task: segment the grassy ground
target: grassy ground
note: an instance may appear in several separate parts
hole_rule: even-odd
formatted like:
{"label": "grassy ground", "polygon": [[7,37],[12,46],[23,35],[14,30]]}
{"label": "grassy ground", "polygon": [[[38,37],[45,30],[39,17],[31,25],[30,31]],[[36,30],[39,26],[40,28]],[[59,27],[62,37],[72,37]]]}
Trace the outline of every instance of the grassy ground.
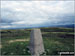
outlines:
{"label": "grassy ground", "polygon": [[[70,28],[41,28],[43,38],[45,50],[47,55],[50,55],[53,54],[51,55],[58,54],[59,51],[74,51],[74,29]],[[30,37],[30,33],[31,29],[25,29],[27,30],[23,29],[21,30],[2,30],[1,33],[1,42],[0,47],[1,45],[0,49],[1,47],[1,54],[4,55],[30,55],[30,52],[27,47],[29,45]]]}

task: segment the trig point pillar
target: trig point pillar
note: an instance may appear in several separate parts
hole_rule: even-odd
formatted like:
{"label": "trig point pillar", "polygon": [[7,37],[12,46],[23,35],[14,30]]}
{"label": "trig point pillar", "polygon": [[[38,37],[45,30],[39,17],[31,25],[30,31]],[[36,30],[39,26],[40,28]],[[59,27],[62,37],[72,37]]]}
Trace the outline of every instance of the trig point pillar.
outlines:
{"label": "trig point pillar", "polygon": [[42,36],[40,29],[32,29],[31,33],[30,42],[30,51],[32,55],[33,56],[39,56],[45,53],[44,48]]}

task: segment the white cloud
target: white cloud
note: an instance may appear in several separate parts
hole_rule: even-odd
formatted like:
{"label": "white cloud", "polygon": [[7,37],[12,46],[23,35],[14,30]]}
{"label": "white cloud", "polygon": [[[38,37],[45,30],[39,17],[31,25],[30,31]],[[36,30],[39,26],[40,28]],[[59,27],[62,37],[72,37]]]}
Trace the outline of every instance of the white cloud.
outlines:
{"label": "white cloud", "polygon": [[9,28],[11,26],[1,26],[0,28]]}
{"label": "white cloud", "polygon": [[[73,14],[74,12],[74,1],[1,1],[1,19],[8,20],[8,21],[11,20],[12,21],[13,19],[13,22],[11,22],[12,25],[16,24],[17,25],[21,25],[26,24],[31,25],[38,24],[42,24],[48,22],[52,23],[55,22],[56,23],[62,21],[62,19],[58,18],[60,15],[64,16],[62,15]],[[9,27],[8,25],[7,27]]]}
{"label": "white cloud", "polygon": [[19,25],[23,24],[32,25],[44,23],[46,20],[47,22],[47,19],[43,19],[37,18],[39,19],[32,19],[24,21],[19,21],[11,23],[11,24],[15,24],[18,25],[19,23]]}
{"label": "white cloud", "polygon": [[1,26],[0,28],[13,28],[18,26],[13,26],[7,25],[5,26]]}

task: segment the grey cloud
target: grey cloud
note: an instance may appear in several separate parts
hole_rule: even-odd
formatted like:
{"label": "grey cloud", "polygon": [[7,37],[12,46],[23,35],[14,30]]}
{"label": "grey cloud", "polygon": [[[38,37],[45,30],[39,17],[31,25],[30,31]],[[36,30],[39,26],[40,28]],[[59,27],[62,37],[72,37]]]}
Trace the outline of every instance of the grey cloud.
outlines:
{"label": "grey cloud", "polygon": [[64,24],[69,24],[73,23],[74,15],[74,2],[72,1],[65,1],[67,2],[63,1],[64,2],[58,1],[53,1],[55,2],[51,1],[50,2],[44,1],[45,2],[37,1],[26,1],[28,2],[22,1],[21,2],[15,1],[17,2],[13,1],[9,2],[11,1],[7,2],[9,1],[2,1],[1,6],[1,22],[0,23],[5,26],[4,24],[6,24],[9,28],[9,26],[12,27],[12,26],[15,27],[20,27],[18,26],[25,27],[23,26],[29,27],[30,25],[34,26],[38,25],[37,26],[47,25],[48,23],[51,24],[61,24],[66,23]]}

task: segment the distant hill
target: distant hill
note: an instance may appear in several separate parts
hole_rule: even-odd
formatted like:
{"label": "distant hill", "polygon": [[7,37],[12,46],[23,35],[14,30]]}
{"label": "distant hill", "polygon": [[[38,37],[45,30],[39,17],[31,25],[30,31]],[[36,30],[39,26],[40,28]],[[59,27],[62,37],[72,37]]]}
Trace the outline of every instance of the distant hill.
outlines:
{"label": "distant hill", "polygon": [[14,28],[0,28],[0,29],[4,29],[2,30],[7,29],[27,29],[36,28],[47,27],[58,27],[69,28],[74,28],[74,26],[75,24],[70,24],[58,25],[47,25],[43,24],[42,26],[38,25],[39,26],[32,26],[26,27],[22,27],[16,28],[18,27]]}
{"label": "distant hill", "polygon": [[70,24],[66,25],[59,25],[55,27],[63,27],[70,28],[74,28],[74,26],[75,24]]}

